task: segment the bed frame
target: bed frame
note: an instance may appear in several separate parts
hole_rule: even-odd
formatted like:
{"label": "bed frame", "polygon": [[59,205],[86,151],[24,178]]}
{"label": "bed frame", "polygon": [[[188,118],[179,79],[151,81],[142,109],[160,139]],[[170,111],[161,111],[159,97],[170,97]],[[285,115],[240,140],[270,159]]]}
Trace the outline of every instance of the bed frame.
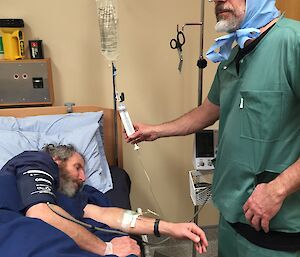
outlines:
{"label": "bed frame", "polygon": [[[117,141],[117,155],[115,155],[115,144],[114,121],[114,110],[112,109],[104,108],[96,106],[73,106],[71,109],[72,112],[91,112],[104,111],[104,145],[106,157],[109,165],[114,166],[118,166],[119,168],[123,168],[122,142],[122,131],[121,124],[119,116],[117,116],[117,132],[118,136]],[[0,116],[11,116],[19,118],[21,117],[32,116],[44,115],[65,114],[71,111],[68,107],[64,106],[55,106],[53,107],[41,107],[19,108],[10,108],[0,109]]]}

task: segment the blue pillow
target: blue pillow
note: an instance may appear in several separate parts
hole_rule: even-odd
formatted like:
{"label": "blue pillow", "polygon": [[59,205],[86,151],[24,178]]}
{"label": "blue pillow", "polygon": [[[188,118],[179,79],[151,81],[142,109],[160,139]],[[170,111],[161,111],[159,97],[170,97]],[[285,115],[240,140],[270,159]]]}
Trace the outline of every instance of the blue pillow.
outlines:
{"label": "blue pillow", "polygon": [[33,132],[27,132],[3,130],[0,129],[0,170],[5,164],[5,163],[15,156],[21,153],[25,150],[37,150],[38,148],[39,135]]}
{"label": "blue pillow", "polygon": [[[0,132],[1,143],[6,147],[0,147],[0,168],[4,165],[8,159],[25,150],[40,150],[44,144],[54,142],[57,143],[70,143],[75,145],[78,151],[84,154],[87,161],[86,170],[87,179],[86,184],[94,187],[104,193],[112,188],[112,180],[108,164],[105,155],[102,136],[103,132],[103,112],[87,112],[83,113],[75,113],[56,115],[48,115],[34,116],[22,118],[6,117],[0,117],[0,130],[7,130],[5,135]],[[26,135],[34,135],[34,138],[38,138],[36,144],[36,148],[32,148],[32,144],[31,139],[27,141],[28,145],[25,144],[22,139],[23,144],[19,144],[21,134]],[[16,137],[6,139],[6,135],[9,132],[15,133]],[[86,125],[94,125],[93,128]],[[83,127],[81,132],[77,130]],[[86,146],[90,142],[92,146]],[[62,137],[66,137],[65,141]],[[51,139],[51,142],[46,141]],[[1,158],[2,154],[5,157]]]}

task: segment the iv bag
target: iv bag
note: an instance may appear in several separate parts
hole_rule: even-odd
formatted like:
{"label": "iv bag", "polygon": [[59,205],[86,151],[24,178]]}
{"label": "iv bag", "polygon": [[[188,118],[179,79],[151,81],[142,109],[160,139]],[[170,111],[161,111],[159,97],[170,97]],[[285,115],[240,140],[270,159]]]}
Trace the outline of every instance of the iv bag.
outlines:
{"label": "iv bag", "polygon": [[119,55],[118,32],[118,27],[117,4],[117,0],[96,0],[97,9],[97,13],[99,25],[100,33],[101,51],[108,61],[115,61]]}

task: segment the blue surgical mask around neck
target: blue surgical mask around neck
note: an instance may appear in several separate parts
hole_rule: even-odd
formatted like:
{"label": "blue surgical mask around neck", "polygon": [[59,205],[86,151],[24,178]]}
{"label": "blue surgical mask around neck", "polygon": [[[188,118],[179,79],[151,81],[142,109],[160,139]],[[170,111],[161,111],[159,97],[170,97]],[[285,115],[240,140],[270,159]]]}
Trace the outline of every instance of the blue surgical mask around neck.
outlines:
{"label": "blue surgical mask around neck", "polygon": [[[242,22],[239,29],[231,33],[216,39],[214,45],[208,50],[207,54],[207,58],[214,62],[220,62],[228,59],[230,55],[232,47],[233,42],[236,41],[241,48],[244,48],[244,45],[247,40],[257,38],[260,34],[260,29],[269,23],[281,14],[275,6],[275,0],[246,0],[246,8],[245,17]],[[220,49],[220,51],[216,52],[217,49]]]}

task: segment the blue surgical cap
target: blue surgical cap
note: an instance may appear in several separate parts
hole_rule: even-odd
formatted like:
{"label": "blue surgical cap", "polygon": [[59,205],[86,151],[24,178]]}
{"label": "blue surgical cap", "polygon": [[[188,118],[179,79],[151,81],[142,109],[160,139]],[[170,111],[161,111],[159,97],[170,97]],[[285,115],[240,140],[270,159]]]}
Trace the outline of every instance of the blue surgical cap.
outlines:
{"label": "blue surgical cap", "polygon": [[[246,10],[245,17],[239,29],[236,31],[224,36],[220,37],[216,39],[214,45],[208,50],[207,54],[207,58],[214,62],[218,62],[226,60],[229,58],[231,51],[233,42],[236,41],[241,48],[244,48],[244,45],[247,40],[257,38],[260,34],[260,29],[279,16],[281,14],[278,10],[275,5],[276,0],[246,0]],[[219,52],[214,51],[219,49],[220,48]]]}

